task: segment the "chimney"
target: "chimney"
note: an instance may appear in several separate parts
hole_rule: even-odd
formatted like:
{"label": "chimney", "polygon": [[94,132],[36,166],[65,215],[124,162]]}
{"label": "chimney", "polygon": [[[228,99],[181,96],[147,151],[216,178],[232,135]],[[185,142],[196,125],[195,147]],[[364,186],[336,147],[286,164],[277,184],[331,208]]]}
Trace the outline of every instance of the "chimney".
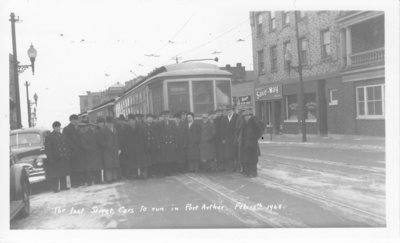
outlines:
{"label": "chimney", "polygon": [[242,65],[241,63],[237,63],[236,66],[237,67],[239,68],[243,66]]}
{"label": "chimney", "polygon": [[230,68],[231,67],[230,64],[226,64],[226,68]]}

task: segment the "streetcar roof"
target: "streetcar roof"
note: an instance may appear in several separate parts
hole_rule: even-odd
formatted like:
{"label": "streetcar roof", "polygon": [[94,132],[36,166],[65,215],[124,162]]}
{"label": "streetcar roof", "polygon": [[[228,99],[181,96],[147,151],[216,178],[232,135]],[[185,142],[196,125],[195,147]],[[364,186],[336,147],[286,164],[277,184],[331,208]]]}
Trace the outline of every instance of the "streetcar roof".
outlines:
{"label": "streetcar roof", "polygon": [[226,76],[233,76],[230,72],[220,69],[217,65],[213,64],[206,63],[200,62],[189,62],[185,63],[182,63],[166,65],[159,68],[152,72],[158,73],[154,75],[150,75],[139,82],[127,90],[120,96],[119,96],[117,100],[123,97],[142,85],[146,84],[155,79],[160,78],[166,77],[193,76],[205,75]]}
{"label": "streetcar roof", "polygon": [[167,71],[165,72],[160,73],[156,75],[149,79],[153,79],[159,77],[176,76],[199,75],[227,75],[231,76],[232,75],[229,71],[222,70],[216,65],[207,63],[197,62],[187,62],[189,63],[184,63],[174,64],[163,66],[165,67]]}

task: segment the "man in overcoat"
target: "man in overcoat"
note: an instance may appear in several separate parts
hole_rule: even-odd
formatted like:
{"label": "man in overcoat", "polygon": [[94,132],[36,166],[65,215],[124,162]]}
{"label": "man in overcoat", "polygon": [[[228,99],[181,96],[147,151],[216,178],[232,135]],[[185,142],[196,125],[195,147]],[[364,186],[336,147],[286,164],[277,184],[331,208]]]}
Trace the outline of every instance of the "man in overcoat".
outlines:
{"label": "man in overcoat", "polygon": [[95,183],[99,183],[99,179],[101,175],[102,165],[102,161],[101,150],[97,142],[97,135],[98,131],[95,124],[85,123],[87,124],[84,132],[81,137],[81,141],[84,151],[86,162],[87,169],[86,179],[89,186]]}
{"label": "man in overcoat", "polygon": [[174,122],[170,118],[170,111],[163,111],[160,115],[162,119],[158,126],[159,134],[159,143],[160,147],[159,160],[159,164],[162,176],[168,176],[174,173],[173,168],[176,167],[177,158],[178,142],[178,129]]}
{"label": "man in overcoat", "polygon": [[128,168],[131,178],[138,177],[143,178],[141,179],[146,179],[148,175],[148,165],[145,153],[145,146],[144,135],[142,127],[135,119],[134,115],[128,115],[128,127],[126,133],[127,133],[128,151]]}
{"label": "man in overcoat", "polygon": [[71,154],[70,159],[71,179],[71,183],[72,187],[76,187],[81,185],[85,182],[86,176],[86,167],[85,163],[83,147],[82,147],[78,124],[79,124],[78,116],[74,114],[69,117],[70,123],[64,128],[62,133],[64,134],[66,140],[67,146]]}
{"label": "man in overcoat", "polygon": [[237,157],[238,145],[235,138],[236,130],[236,124],[238,117],[237,113],[235,111],[235,107],[234,107],[230,105],[227,108],[227,112],[226,117],[228,122],[227,129],[227,142],[226,161],[227,169],[232,172],[232,171],[236,171],[239,169],[237,165]]}
{"label": "man in overcoat", "polygon": [[258,158],[260,155],[260,150],[258,140],[262,135],[263,131],[263,126],[262,122],[252,115],[251,109],[248,109],[243,112],[244,119],[240,126],[238,134],[238,138],[240,153],[240,160],[243,166],[243,171],[246,176],[251,177],[257,177],[257,168]]}
{"label": "man in overcoat", "polygon": [[217,170],[216,163],[216,150],[215,141],[216,131],[215,126],[211,118],[213,114],[213,112],[208,113],[210,114],[202,114],[201,132],[200,155],[201,160],[201,164],[204,170],[207,171],[211,171],[215,172]]}
{"label": "man in overcoat", "polygon": [[103,155],[103,159],[104,165],[103,163],[105,181],[109,183],[115,182],[119,179],[120,163],[119,159],[120,149],[118,134],[113,122],[114,122],[112,117],[106,117],[106,123],[104,128],[100,130],[100,143],[102,147]]}
{"label": "man in overcoat", "polygon": [[120,165],[121,169],[121,176],[124,177],[129,177],[129,175],[127,174],[129,170],[128,166],[129,160],[128,162],[129,145],[127,132],[127,128],[128,126],[126,121],[124,115],[121,114],[118,118],[115,123],[115,127],[119,136],[118,136],[121,152],[119,156]]}
{"label": "man in overcoat", "polygon": [[58,192],[60,190],[68,190],[67,183],[67,178],[70,174],[69,161],[70,163],[70,155],[66,143],[65,138],[63,134],[61,134],[61,126],[60,122],[56,121],[52,124],[53,130],[46,138],[45,143],[45,151],[47,158],[45,166],[46,170],[46,175],[50,183],[51,187],[54,192]]}
{"label": "man in overcoat", "polygon": [[159,138],[158,127],[154,120],[155,116],[151,114],[147,114],[146,117],[145,121],[141,128],[143,132],[143,139],[145,155],[144,157],[147,165],[148,171],[148,175],[154,176],[159,174],[158,167],[158,158],[160,146],[159,143]]}
{"label": "man in overcoat", "polygon": [[187,169],[187,156],[186,154],[188,134],[187,135],[188,130],[186,117],[186,113],[184,112],[180,112],[174,115],[176,124],[178,128],[177,143],[178,143],[177,154],[177,166],[176,170],[181,173],[185,172]]}
{"label": "man in overcoat", "polygon": [[187,115],[187,127],[188,131],[187,142],[187,147],[186,151],[189,171],[195,173],[199,172],[200,160],[200,152],[201,132],[201,128],[200,124],[196,123],[194,120],[194,114],[190,112]]}
{"label": "man in overcoat", "polygon": [[222,125],[222,118],[223,116],[222,111],[221,109],[217,109],[216,111],[215,109],[214,123],[216,130],[215,142],[216,148],[216,154],[217,170],[219,171],[223,171],[223,155],[222,151],[224,146],[223,145],[223,138],[221,133],[222,133],[223,128],[221,127]]}

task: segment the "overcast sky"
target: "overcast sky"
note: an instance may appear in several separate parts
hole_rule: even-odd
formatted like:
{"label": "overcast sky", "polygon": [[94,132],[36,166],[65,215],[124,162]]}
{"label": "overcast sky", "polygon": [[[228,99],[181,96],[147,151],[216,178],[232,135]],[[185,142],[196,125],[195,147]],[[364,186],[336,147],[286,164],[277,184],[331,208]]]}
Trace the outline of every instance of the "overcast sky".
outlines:
{"label": "overcast sky", "polygon": [[[82,1],[22,0],[3,3],[1,16],[9,16],[12,11],[20,17],[21,23],[16,24],[18,58],[21,64],[30,64],[26,52],[32,42],[38,53],[35,65],[35,76],[29,69],[20,75],[20,94],[23,126],[27,126],[25,81],[31,82],[29,90],[31,98],[36,91],[38,95],[38,125],[49,127],[54,120],[59,120],[65,124],[70,114],[79,112],[79,96],[88,91],[100,91],[117,82],[125,82],[139,75],[145,75],[156,67],[173,63],[172,57],[179,55],[182,60],[219,57],[219,65],[242,63],[248,69],[252,69],[251,32],[249,17],[249,11],[237,5],[228,6],[190,1]],[[9,36],[6,43],[10,53],[12,52],[10,21],[2,24],[2,36]],[[146,57],[145,54],[155,54],[161,57]],[[223,52],[217,55],[213,55],[214,50]],[[240,43],[238,39],[246,40]]]}

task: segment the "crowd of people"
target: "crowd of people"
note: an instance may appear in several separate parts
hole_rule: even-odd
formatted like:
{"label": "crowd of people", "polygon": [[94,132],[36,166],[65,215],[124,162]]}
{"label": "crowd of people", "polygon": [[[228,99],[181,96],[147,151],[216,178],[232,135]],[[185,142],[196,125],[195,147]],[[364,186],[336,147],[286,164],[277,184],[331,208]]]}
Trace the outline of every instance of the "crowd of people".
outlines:
{"label": "crowd of people", "polygon": [[247,109],[236,112],[235,107],[227,107],[223,110],[218,110],[201,115],[201,120],[195,120],[195,115],[190,112],[180,112],[171,116],[170,111],[162,111],[158,117],[152,114],[143,115],[139,114],[129,114],[126,120],[122,114],[117,120],[111,117],[98,118],[95,124],[85,120],[79,120],[77,115],[70,115],[70,123],[61,131],[61,124],[57,121],[53,123],[53,130],[46,139],[45,146],[47,161],[45,165],[47,176],[55,192],[69,189],[66,178],[70,178],[71,187],[104,183],[112,183],[122,178],[131,179],[145,179],[151,177],[162,177],[180,173],[217,172],[238,172],[250,177],[257,177],[257,164],[260,153],[258,142],[263,133],[265,125],[253,115],[251,110]]}

